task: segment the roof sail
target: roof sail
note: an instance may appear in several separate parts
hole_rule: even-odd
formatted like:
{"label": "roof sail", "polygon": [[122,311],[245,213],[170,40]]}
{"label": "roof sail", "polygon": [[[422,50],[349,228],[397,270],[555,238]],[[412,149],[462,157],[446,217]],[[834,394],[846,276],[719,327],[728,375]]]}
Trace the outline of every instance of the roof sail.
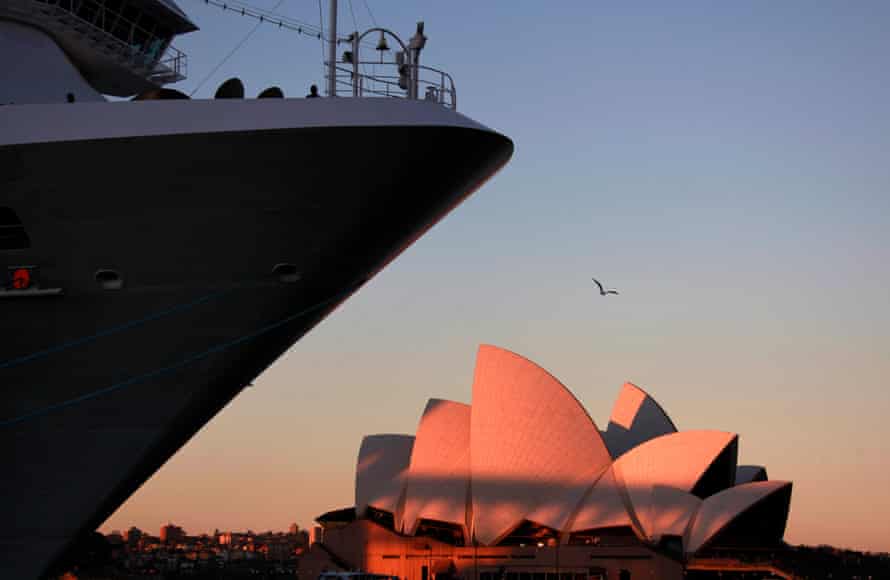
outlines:
{"label": "roof sail", "polygon": [[[731,527],[735,525],[740,528],[734,538],[725,539],[747,541],[753,539],[760,544],[767,540],[777,541],[782,537],[786,525],[791,495],[792,483],[781,481],[764,481],[744,484],[727,489],[704,500],[684,542],[687,553],[695,553],[715,541]],[[745,519],[746,515],[753,516]]]}
{"label": "roof sail", "polygon": [[367,435],[362,441],[357,462],[355,496],[357,517],[363,517],[368,507],[384,510],[395,516],[399,510],[399,504],[404,485],[404,481],[409,465],[414,440],[413,436],[397,434]]}
{"label": "roof sail", "polygon": [[673,422],[660,405],[646,391],[631,383],[625,383],[622,387],[613,409],[608,426],[603,435],[612,457],[617,458],[633,448],[656,437],[678,431]]}
{"label": "roof sail", "polygon": [[520,521],[526,519],[551,528],[562,529],[595,477],[609,465],[611,458],[594,422],[570,391],[544,369],[515,353],[484,344],[479,349],[474,379],[471,418],[471,479],[475,537],[482,543],[491,544],[509,532]]}
{"label": "roof sail", "polygon": [[428,519],[458,524],[466,530],[466,506],[469,483],[470,463],[470,406],[462,403],[438,399],[429,399],[417,430],[406,481],[404,514],[397,520],[396,528],[410,534],[414,532],[420,519]]}
{"label": "roof sail", "polygon": [[678,431],[659,405],[636,385],[625,384],[613,411],[606,442],[588,414],[571,392],[543,368],[510,351],[483,344],[479,349],[473,382],[472,405],[430,398],[418,424],[416,439],[406,435],[375,435],[363,439],[356,476],[356,514],[407,535],[446,537],[447,543],[503,546],[563,538],[570,543],[599,543],[602,538],[636,538],[643,543],[677,553],[693,554],[709,546],[763,545],[781,540],[787,520],[791,483],[766,481],[766,469],[759,466],[738,466],[738,434],[713,430]]}

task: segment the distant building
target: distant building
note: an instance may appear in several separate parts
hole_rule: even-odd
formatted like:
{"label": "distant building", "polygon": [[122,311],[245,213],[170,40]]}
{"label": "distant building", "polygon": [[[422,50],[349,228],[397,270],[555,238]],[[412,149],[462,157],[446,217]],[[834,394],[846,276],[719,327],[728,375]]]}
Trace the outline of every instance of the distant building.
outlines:
{"label": "distant building", "polygon": [[653,578],[682,580],[686,571],[721,565],[720,550],[781,547],[790,504],[792,483],[768,480],[764,467],[737,465],[738,435],[720,431],[679,431],[659,404],[639,387],[627,383],[621,390],[607,429],[601,432],[573,394],[545,370],[514,353],[491,346],[480,347],[470,405],[435,399],[428,402],[415,435],[370,435],[362,440],[356,471],[355,506],[330,512],[318,517],[324,535],[313,530],[314,544],[301,563],[301,577],[314,578],[323,570],[358,570],[410,580],[588,580]]}
{"label": "distant building", "polygon": [[128,529],[124,536],[124,540],[129,548],[134,549],[138,544],[143,535],[142,531],[134,526]]}
{"label": "distant building", "polygon": [[182,542],[185,540],[186,534],[182,528],[171,523],[169,523],[161,527],[159,539],[162,544],[174,545]]}
{"label": "distant building", "polygon": [[232,532],[223,532],[218,534],[217,539],[219,544],[223,546],[231,546],[233,542],[233,536]]}
{"label": "distant building", "polygon": [[124,554],[126,549],[123,534],[117,530],[113,530],[112,532],[105,536],[107,542],[110,549],[110,557],[113,559],[119,558]]}
{"label": "distant building", "polygon": [[289,527],[288,532],[289,534],[294,535],[298,534],[299,530],[299,528],[298,524],[294,523],[292,523]]}

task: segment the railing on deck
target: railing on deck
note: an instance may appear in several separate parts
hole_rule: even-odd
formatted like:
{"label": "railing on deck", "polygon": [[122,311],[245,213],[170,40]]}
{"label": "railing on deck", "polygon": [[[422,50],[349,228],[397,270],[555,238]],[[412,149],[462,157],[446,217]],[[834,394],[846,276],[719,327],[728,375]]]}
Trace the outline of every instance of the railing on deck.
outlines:
{"label": "railing on deck", "polygon": [[399,65],[393,62],[362,61],[357,64],[366,71],[355,74],[353,63],[345,61],[338,61],[336,79],[338,87],[345,88],[355,97],[372,97],[411,98],[410,84],[413,70],[417,70],[417,99],[435,102],[454,110],[457,108],[457,99],[454,81],[450,74],[434,68],[421,65]]}
{"label": "railing on deck", "polygon": [[155,64],[152,70],[149,74],[149,79],[158,84],[167,84],[180,81],[185,79],[187,75],[187,57],[184,53],[170,45],[165,48],[162,56]]}
{"label": "railing on deck", "polygon": [[[145,29],[110,7],[102,0],[9,0],[9,10],[31,18],[38,24],[64,34],[75,34],[96,50],[126,66],[153,83],[161,85],[185,79],[187,71],[187,56],[169,44],[172,34],[165,35]],[[156,31],[161,25],[155,24],[152,28]]]}
{"label": "railing on deck", "polygon": [[[456,110],[457,100],[453,78],[446,72],[420,64],[420,56],[428,38],[424,34],[424,22],[418,22],[416,31],[407,44],[396,34],[390,30],[376,26],[360,33],[356,30],[343,39],[336,36],[336,0],[331,0],[331,26],[329,32],[329,58],[325,63],[329,96],[336,96],[339,86],[349,87],[353,97],[377,96],[429,101]],[[380,34],[375,49],[379,56],[379,61],[361,59],[361,53],[365,38],[371,34]],[[338,60],[336,56],[336,44],[344,43],[349,47]],[[396,53],[391,52],[386,38],[391,39],[398,44]],[[394,59],[390,61],[385,60],[385,54],[392,54]]]}

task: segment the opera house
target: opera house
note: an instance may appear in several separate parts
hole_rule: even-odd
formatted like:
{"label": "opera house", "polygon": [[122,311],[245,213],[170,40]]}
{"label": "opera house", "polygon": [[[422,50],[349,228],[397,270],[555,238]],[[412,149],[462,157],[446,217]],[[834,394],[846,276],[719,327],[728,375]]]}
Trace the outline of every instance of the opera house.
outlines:
{"label": "opera house", "polygon": [[694,563],[723,548],[767,548],[781,544],[789,511],[792,483],[768,480],[765,467],[737,465],[738,434],[712,430],[679,431],[658,403],[632,383],[622,386],[607,428],[602,432],[571,392],[545,370],[517,354],[487,344],[479,348],[472,391],[472,405],[431,398],[424,411],[415,435],[369,435],[362,440],[356,471],[355,506],[319,515],[324,537],[305,556],[300,576],[315,578],[321,571],[354,570],[412,580],[459,578],[466,580],[589,580],[645,578],[683,578]]}

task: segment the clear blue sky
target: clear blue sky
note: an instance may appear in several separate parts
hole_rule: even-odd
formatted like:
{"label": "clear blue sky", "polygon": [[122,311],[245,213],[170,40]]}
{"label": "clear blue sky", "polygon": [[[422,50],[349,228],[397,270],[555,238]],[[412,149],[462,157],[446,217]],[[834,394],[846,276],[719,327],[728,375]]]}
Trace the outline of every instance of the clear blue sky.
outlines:
{"label": "clear blue sky", "polygon": [[[621,382],[634,380],[661,401],[680,428],[714,428],[740,432],[741,462],[766,464],[773,478],[796,481],[787,540],[890,551],[890,469],[886,460],[890,428],[890,194],[890,4],[883,2],[635,2],[406,2],[367,0],[378,22],[408,37],[423,18],[429,40],[424,60],[455,75],[461,112],[512,137],[517,151],[509,166],[293,349],[213,421],[102,527],[156,527],[170,519],[193,531],[227,528],[282,529],[292,520],[306,526],[320,512],[351,504],[355,456],[363,433],[413,431],[428,396],[469,401],[475,346],[486,341],[517,351],[546,367],[576,394],[603,428]],[[195,96],[207,97],[229,76],[241,76],[250,96],[275,83],[291,96],[302,96],[313,82],[323,87],[320,42],[266,25]],[[255,23],[194,0],[178,0],[202,29],[174,43],[190,56],[190,78],[178,87],[189,93]],[[286,0],[278,12],[317,24],[319,4],[311,0]],[[620,297],[599,298],[591,288],[592,275],[621,290]],[[351,0],[361,29],[371,24],[364,0]],[[354,28],[348,2],[341,2],[341,30]],[[254,0],[252,4],[271,9],[277,0]]]}

